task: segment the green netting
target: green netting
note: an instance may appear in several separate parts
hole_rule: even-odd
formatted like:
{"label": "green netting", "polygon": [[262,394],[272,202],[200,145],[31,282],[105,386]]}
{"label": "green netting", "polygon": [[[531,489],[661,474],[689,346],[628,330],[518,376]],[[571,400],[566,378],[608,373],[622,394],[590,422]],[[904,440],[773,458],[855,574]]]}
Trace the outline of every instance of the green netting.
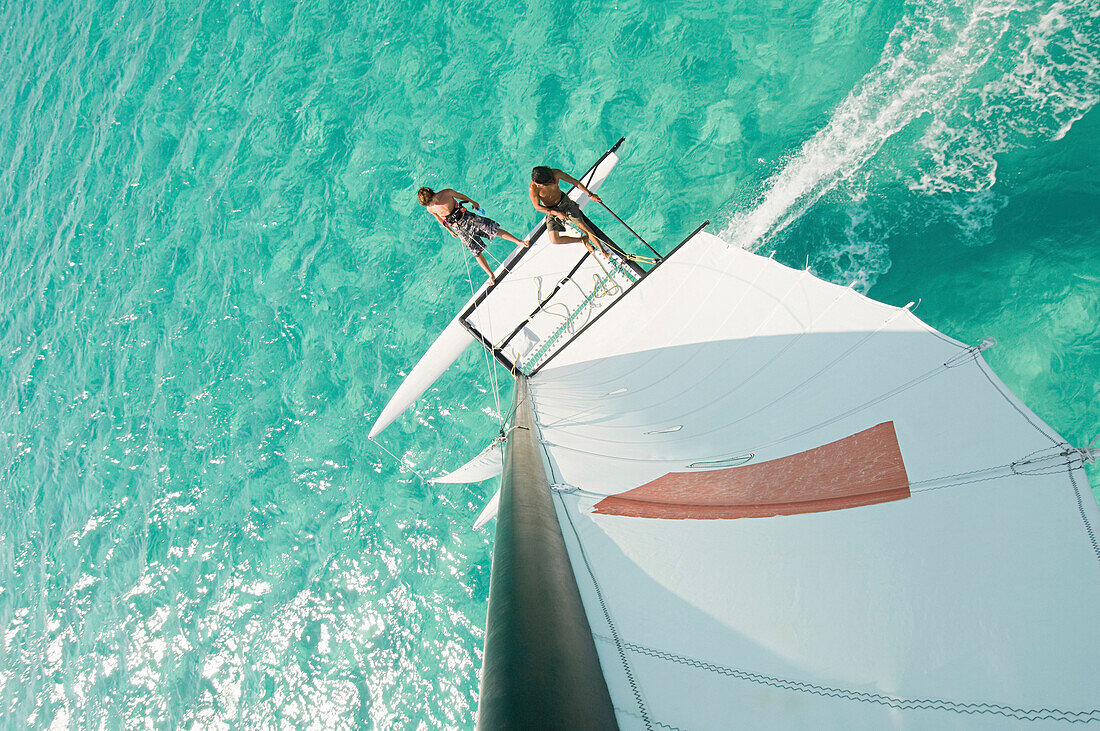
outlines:
{"label": "green netting", "polygon": [[623,275],[632,283],[637,281],[637,276],[623,265],[621,261],[614,259],[612,269],[606,272],[576,309],[544,340],[532,356],[523,363],[518,365],[519,370],[527,376],[540,363],[542,359],[565,332],[567,332],[578,316],[588,308],[613,279],[613,275],[617,272]]}

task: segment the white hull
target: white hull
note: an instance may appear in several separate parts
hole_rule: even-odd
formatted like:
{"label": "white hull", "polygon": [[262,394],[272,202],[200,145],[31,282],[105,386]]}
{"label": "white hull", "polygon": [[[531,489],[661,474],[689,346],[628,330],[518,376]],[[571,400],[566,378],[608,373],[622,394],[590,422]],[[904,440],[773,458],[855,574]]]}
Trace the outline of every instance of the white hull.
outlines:
{"label": "white hull", "polygon": [[[437,338],[413,368],[378,416],[369,433],[370,438],[375,438],[410,406],[443,374],[475,339],[461,321],[462,313],[486,290],[487,282],[468,300],[459,313]],[[618,162],[618,156],[613,152],[605,156],[584,180],[591,191],[598,191]],[[547,236],[543,234],[530,243],[531,254],[550,246]],[[522,249],[517,249],[505,259],[498,272],[508,268],[521,253]],[[589,201],[588,197],[575,190],[569,195],[579,202],[583,209]]]}

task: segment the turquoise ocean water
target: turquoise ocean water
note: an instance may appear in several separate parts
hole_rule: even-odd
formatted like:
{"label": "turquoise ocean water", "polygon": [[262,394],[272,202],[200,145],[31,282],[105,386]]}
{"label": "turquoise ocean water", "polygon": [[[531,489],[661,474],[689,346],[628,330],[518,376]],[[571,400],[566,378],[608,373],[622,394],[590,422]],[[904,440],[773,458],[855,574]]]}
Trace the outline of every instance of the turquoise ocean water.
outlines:
{"label": "turquoise ocean water", "polygon": [[[727,238],[898,305],[919,300],[917,315],[959,340],[999,339],[987,358],[1000,377],[1054,428],[1081,447],[1100,432],[1100,36],[1100,7],[1088,0],[657,2],[499,4],[396,2],[10,0],[0,5],[0,564],[0,724],[7,728],[468,728],[475,711],[493,534],[469,527],[496,484],[427,488],[366,439],[368,427],[407,371],[469,293],[466,252],[420,209],[413,195],[420,184],[465,190],[515,234],[537,223],[524,192],[529,168],[543,161],[579,173],[624,133],[623,161],[602,195],[635,228],[667,250],[705,217]],[[473,456],[493,434],[495,402],[481,354],[472,350],[382,439],[422,473],[437,474]]]}

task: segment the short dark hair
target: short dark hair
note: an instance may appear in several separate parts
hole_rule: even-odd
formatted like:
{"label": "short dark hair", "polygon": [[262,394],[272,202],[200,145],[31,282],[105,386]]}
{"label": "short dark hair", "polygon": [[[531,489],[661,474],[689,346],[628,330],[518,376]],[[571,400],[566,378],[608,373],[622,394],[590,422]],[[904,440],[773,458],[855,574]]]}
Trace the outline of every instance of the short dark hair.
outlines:
{"label": "short dark hair", "polygon": [[417,197],[420,203],[425,206],[430,204],[436,193],[431,189],[427,187],[421,187],[417,193]]}
{"label": "short dark hair", "polygon": [[534,183],[542,185],[547,185],[555,181],[555,177],[552,169],[545,166],[537,166],[533,168],[531,178]]}

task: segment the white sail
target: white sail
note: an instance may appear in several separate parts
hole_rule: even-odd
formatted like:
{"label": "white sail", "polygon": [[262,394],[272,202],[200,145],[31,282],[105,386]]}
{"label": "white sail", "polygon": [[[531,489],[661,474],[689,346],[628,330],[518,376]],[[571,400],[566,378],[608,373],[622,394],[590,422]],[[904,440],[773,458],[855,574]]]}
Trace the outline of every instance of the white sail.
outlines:
{"label": "white sail", "polygon": [[[623,728],[926,728],[1057,727],[1100,722],[1100,543],[1095,532],[1100,513],[1081,468],[1093,455],[1070,446],[1011,393],[982,360],[982,344],[961,344],[921,322],[909,309],[888,306],[698,232],[647,274],[538,241],[526,255],[514,257],[501,285],[471,301],[413,371],[370,431],[373,437],[421,394],[475,336],[527,380],[535,437],[543,452],[548,483],[568,555],[618,723]],[[532,519],[532,492],[504,500],[508,557],[497,580],[547,590],[533,575],[539,561],[515,561],[526,541],[516,525],[546,525]],[[515,653],[495,651],[494,678],[527,647],[519,636]],[[521,605],[539,615],[537,599],[503,600],[500,616]],[[476,521],[480,527],[497,512],[499,491]],[[530,458],[507,474],[531,474]]]}
{"label": "white sail", "polygon": [[1100,515],[1081,466],[1087,455],[1070,447],[1007,389],[973,348],[942,335],[910,313],[698,234],[573,340],[529,383],[558,516],[621,728],[948,728],[1051,727],[1100,720],[1100,550],[1095,531]]}
{"label": "white sail", "polygon": [[473,529],[478,530],[487,524],[491,519],[495,517],[498,511],[501,492],[499,488],[483,509],[473,524]]}
{"label": "white sail", "polygon": [[[499,476],[503,470],[504,454],[504,438],[497,438],[464,465],[442,476],[434,478],[430,482],[437,483],[472,483],[479,482]],[[496,515],[499,506],[500,492],[499,488],[485,506],[473,524],[475,530],[480,529]]]}
{"label": "white sail", "polygon": [[[376,437],[425,392],[475,339],[462,323],[462,313],[483,295],[487,285],[482,285],[433,343],[410,372],[378,416],[369,433],[370,438]],[[501,310],[507,307],[525,307],[532,294],[538,291],[542,279],[552,282],[567,271],[571,261],[576,259],[577,246],[552,246],[546,234],[542,232],[532,240],[529,251],[518,248],[511,253],[497,271],[511,270],[494,291],[506,296],[493,298]],[[585,185],[594,192],[602,186],[619,160],[613,148],[584,177]],[[584,208],[590,199],[579,190],[572,190],[568,194]]]}
{"label": "white sail", "polygon": [[494,439],[490,444],[469,461],[460,467],[444,475],[432,479],[432,483],[472,483],[479,482],[499,476],[503,470],[504,446],[503,439]]}

